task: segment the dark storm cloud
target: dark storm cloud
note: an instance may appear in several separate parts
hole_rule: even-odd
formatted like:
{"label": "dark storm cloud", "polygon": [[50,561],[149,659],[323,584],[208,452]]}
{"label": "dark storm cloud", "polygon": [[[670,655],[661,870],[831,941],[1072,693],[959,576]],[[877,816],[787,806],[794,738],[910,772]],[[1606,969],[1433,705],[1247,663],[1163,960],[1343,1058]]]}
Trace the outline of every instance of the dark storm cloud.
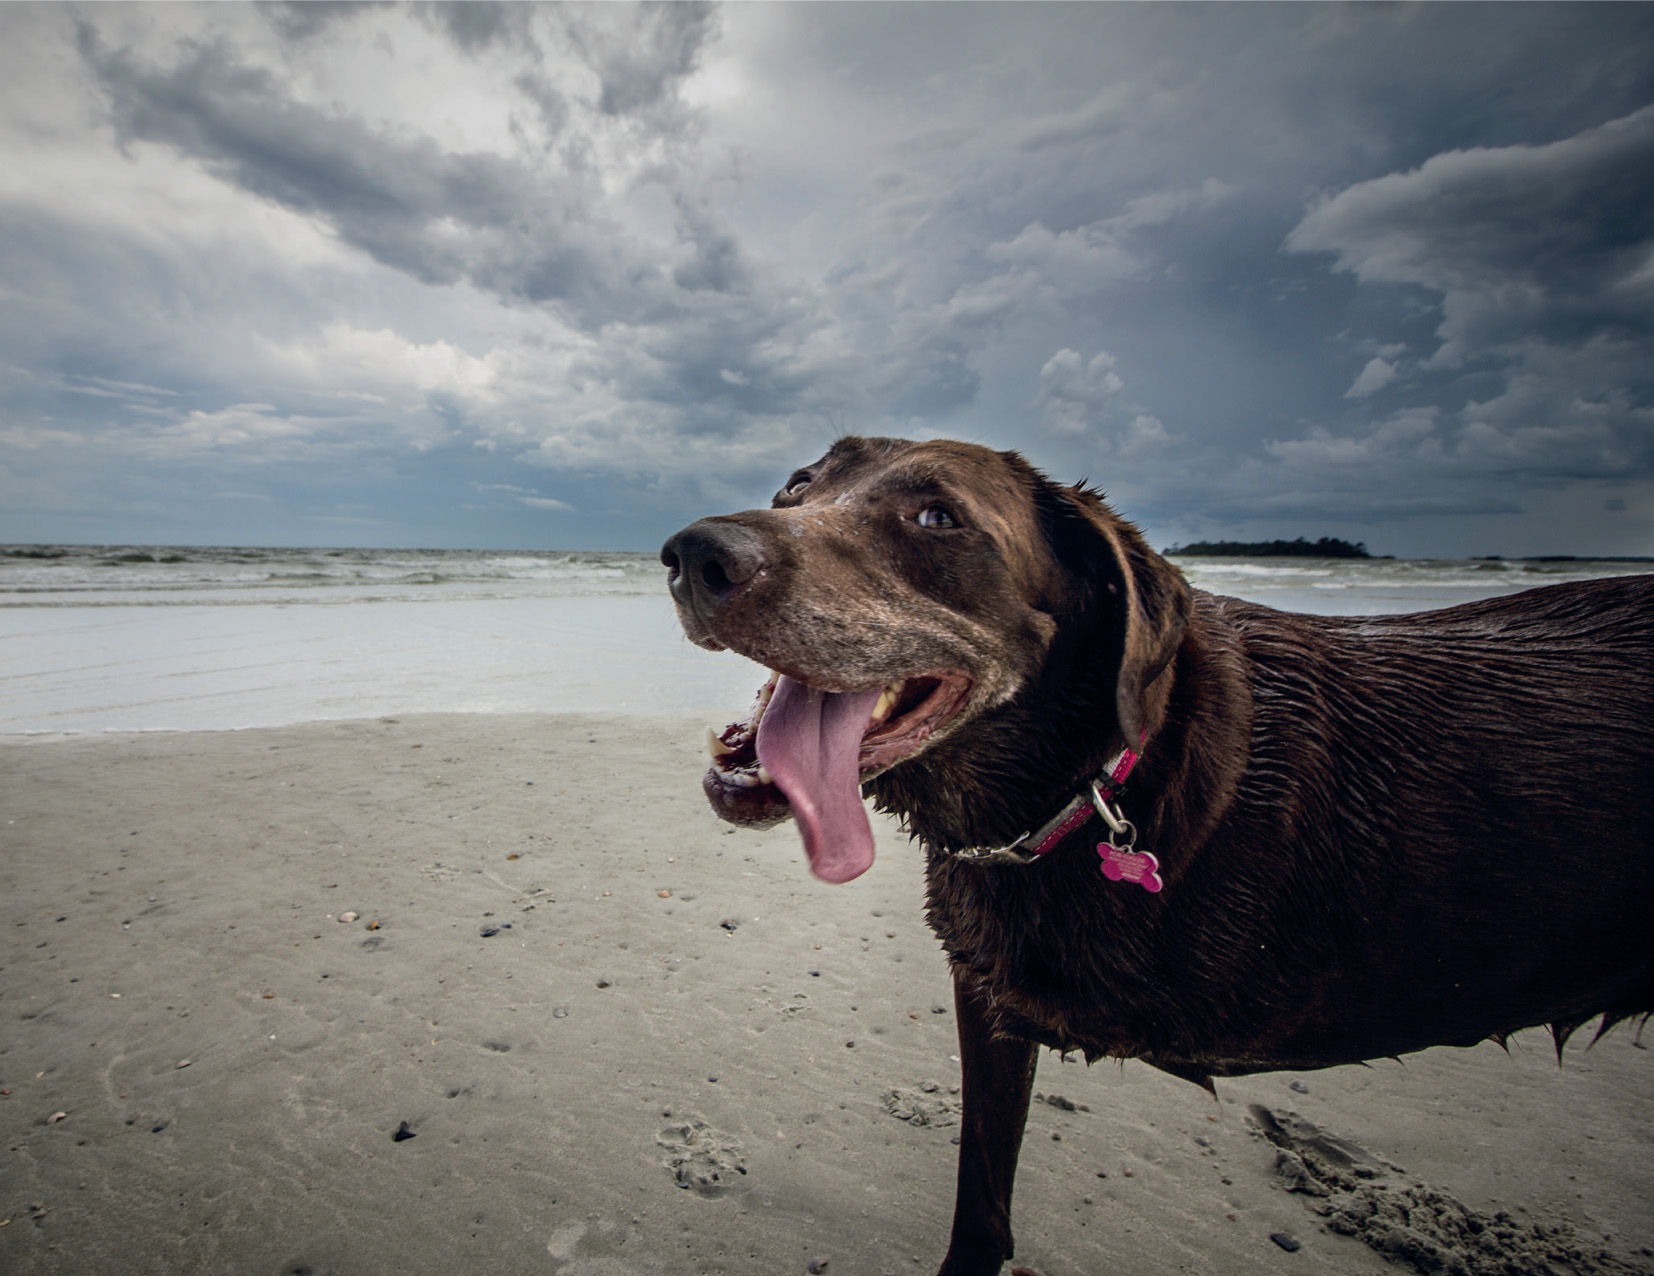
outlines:
{"label": "dark storm cloud", "polygon": [[677,201],[679,237],[693,249],[693,257],[677,266],[673,273],[674,282],[681,288],[691,291],[729,292],[746,285],[750,279],[738,238],[726,220],[703,202],[690,200],[680,195]]}
{"label": "dark storm cloud", "polygon": [[575,504],[593,537],[605,507],[638,545],[684,515],[758,500],[837,429],[957,435],[1021,449],[1063,478],[1088,474],[1165,535],[1321,535],[1332,520],[1376,548],[1429,549],[1452,523],[1509,529],[1574,489],[1580,542],[1636,535],[1654,551],[1650,314],[1654,314],[1654,5],[577,5],[418,4],[407,6],[0,8],[0,130],[13,178],[0,197],[0,283],[25,302],[0,315],[0,372],[18,457],[70,484],[73,450],[233,471],[238,492],[264,456],[302,476],[307,454],[338,473],[354,438],[389,493],[409,473],[424,494],[463,474],[466,497],[548,514]]}
{"label": "dark storm cloud", "polygon": [[504,295],[539,301],[557,300],[597,321],[644,307],[650,273],[645,264],[625,259],[622,238],[603,222],[579,179],[559,172],[531,172],[517,162],[487,153],[450,154],[429,138],[392,136],[353,117],[295,102],[270,71],[243,63],[224,43],[188,44],[181,62],[167,70],[144,68],[125,53],[106,49],[91,27],[80,27],[81,49],[108,94],[118,137],[161,143],[199,159],[224,179],[293,210],[325,217],[345,239],[384,263],[434,285],[466,280]]}
{"label": "dark storm cloud", "polygon": [[1654,106],[1547,145],[1452,151],[1434,156],[1417,169],[1360,183],[1318,203],[1287,239],[1290,250],[1334,252],[1338,266],[1366,283],[1413,284],[1442,294],[1443,318],[1432,362],[1444,367],[1530,338],[1573,345],[1599,337],[1645,341],[1654,328]]}
{"label": "dark storm cloud", "polygon": [[1562,479],[1648,478],[1654,471],[1654,188],[1654,107],[1549,144],[1445,152],[1416,169],[1357,184],[1319,202],[1286,240],[1292,251],[1334,253],[1336,265],[1367,284],[1412,286],[1440,302],[1433,348],[1369,362],[1350,393],[1379,400],[1449,390],[1456,374],[1481,368],[1493,373],[1493,391],[1471,396],[1454,412],[1401,414],[1356,437],[1321,434],[1272,444],[1270,452],[1303,481],[1361,466],[1364,485],[1387,468],[1402,478],[1412,463],[1422,484],[1498,474],[1540,483]]}
{"label": "dark storm cloud", "polygon": [[[675,237],[666,246],[642,242],[607,213],[590,161],[533,163],[489,153],[452,153],[428,138],[372,128],[357,117],[298,102],[271,71],[242,62],[224,42],[186,43],[177,64],[162,70],[105,47],[95,32],[82,25],[80,47],[107,94],[118,137],[172,146],[244,190],[298,212],[323,218],[344,239],[387,266],[435,286],[466,282],[512,302],[548,304],[580,329],[596,333],[616,323],[636,329],[638,347],[652,356],[642,368],[618,358],[608,372],[628,377],[628,394],[706,409],[689,419],[715,421],[719,411],[781,411],[806,382],[789,370],[788,333],[799,317],[790,301],[758,289],[738,238],[724,214],[699,193],[674,191]],[[706,5],[660,5],[627,12],[619,24],[594,11],[567,11],[559,17],[602,78],[601,112],[651,112],[670,100],[715,22]],[[495,17],[456,17],[466,5],[435,8],[440,26],[469,51],[526,18],[527,9],[501,5]],[[530,71],[518,78],[549,124],[560,129],[568,119],[566,99],[544,75]],[[439,415],[452,422],[463,418],[450,403]]]}
{"label": "dark storm cloud", "polygon": [[716,12],[712,5],[693,0],[655,0],[630,10],[630,20],[618,27],[602,20],[603,14],[577,7],[562,11],[570,39],[600,76],[602,87],[598,108],[606,116],[629,115],[672,102],[678,85],[695,67],[701,51],[716,29]]}
{"label": "dark storm cloud", "polygon": [[301,42],[315,37],[330,27],[376,7],[388,7],[390,0],[285,0],[259,0],[257,6],[278,33],[287,39]]}
{"label": "dark storm cloud", "polygon": [[532,5],[499,3],[494,0],[464,0],[460,2],[433,3],[423,8],[460,48],[468,52],[474,52],[497,42],[516,42],[533,45],[531,16]]}
{"label": "dark storm cloud", "polygon": [[544,74],[536,70],[521,72],[513,81],[514,86],[536,106],[539,119],[546,136],[554,142],[569,122],[570,110],[568,99]]}

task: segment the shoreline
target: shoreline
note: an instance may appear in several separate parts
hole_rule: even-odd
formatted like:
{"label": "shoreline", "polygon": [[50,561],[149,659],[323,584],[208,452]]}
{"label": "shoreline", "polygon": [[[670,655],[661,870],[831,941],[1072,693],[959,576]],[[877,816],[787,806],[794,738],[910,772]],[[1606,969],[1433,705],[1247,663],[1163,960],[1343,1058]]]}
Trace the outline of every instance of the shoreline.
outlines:
{"label": "shoreline", "polygon": [[[809,877],[792,827],[738,833],[713,817],[700,794],[702,718],[515,713],[414,715],[225,730],[16,737],[0,768],[1,1110],[7,1161],[0,1189],[0,1268],[10,1273],[347,1272],[549,1272],[561,1276],[801,1272],[821,1258],[830,1273],[934,1271],[951,1217],[957,1073],[950,992],[943,957],[923,921],[920,856],[889,823],[877,821],[878,861],[858,882],[830,888]],[[1218,1100],[1136,1062],[1089,1067],[1042,1052],[1033,1106],[1017,1188],[1018,1260],[1047,1276],[1103,1270],[1366,1273],[1397,1271],[1363,1239],[1323,1229],[1322,1198],[1289,1191],[1247,1105],[1288,1112],[1369,1153],[1396,1200],[1423,1184],[1482,1218],[1571,1228],[1584,1273],[1654,1269],[1654,1064],[1629,1023],[1587,1049],[1583,1029],[1558,1069],[1547,1033],[1519,1033],[1508,1055],[1489,1043],[1320,1072],[1218,1080]],[[1269,1240],[1278,1231],[1302,1242],[1293,1256]]]}
{"label": "shoreline", "polygon": [[[550,579],[465,580],[379,585],[351,580],[228,605],[208,588],[167,587],[119,602],[106,586],[59,597],[54,605],[16,606],[0,596],[0,734],[146,729],[191,730],[266,727],[424,713],[614,712],[647,716],[696,713],[724,723],[747,706],[768,674],[736,655],[703,651],[685,639],[656,564],[642,593],[638,580],[592,581],[571,567]],[[1371,563],[1355,568],[1318,560],[1296,565],[1210,558],[1187,568],[1195,587],[1281,609],[1324,615],[1392,614],[1447,606],[1604,573],[1587,563],[1531,572],[1497,564]]]}

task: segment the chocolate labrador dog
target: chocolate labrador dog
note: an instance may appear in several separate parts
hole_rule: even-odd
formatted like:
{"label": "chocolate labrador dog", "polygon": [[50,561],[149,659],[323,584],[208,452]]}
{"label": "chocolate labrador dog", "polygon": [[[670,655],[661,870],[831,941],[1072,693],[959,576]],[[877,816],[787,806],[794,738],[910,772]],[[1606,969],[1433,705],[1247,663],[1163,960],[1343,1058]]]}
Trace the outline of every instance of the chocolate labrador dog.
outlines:
{"label": "chocolate labrador dog", "polygon": [[1211,1089],[1213,1076],[1332,1066],[1551,1025],[1559,1054],[1569,1032],[1600,1014],[1602,1029],[1654,1008],[1654,575],[1570,584],[1420,614],[1347,618],[1298,615],[1195,590],[1091,489],[1052,483],[1017,455],[965,444],[848,437],[789,478],[768,509],[700,520],[672,537],[661,552],[682,626],[701,647],[736,650],[776,671],[748,718],[715,735],[704,787],[720,816],[746,826],[796,819],[815,875],[839,883],[864,872],[875,854],[862,796],[900,817],[926,854],[928,917],[952,962],[965,1103],[954,1223],[942,1276],[996,1273],[1013,1251],[1009,1204],[1039,1047],[1139,1060]]}

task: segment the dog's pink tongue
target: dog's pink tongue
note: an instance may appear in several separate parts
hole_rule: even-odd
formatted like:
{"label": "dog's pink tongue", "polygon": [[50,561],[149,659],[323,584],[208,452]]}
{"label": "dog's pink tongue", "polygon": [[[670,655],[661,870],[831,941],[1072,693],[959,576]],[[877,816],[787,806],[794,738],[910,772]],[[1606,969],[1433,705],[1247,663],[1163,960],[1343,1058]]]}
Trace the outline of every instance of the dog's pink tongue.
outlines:
{"label": "dog's pink tongue", "polygon": [[842,883],[857,877],[871,866],[875,855],[872,833],[860,796],[859,747],[881,690],[845,693],[825,692],[781,675],[758,727],[757,749],[759,759],[788,800],[801,831],[812,872],[824,881]]}

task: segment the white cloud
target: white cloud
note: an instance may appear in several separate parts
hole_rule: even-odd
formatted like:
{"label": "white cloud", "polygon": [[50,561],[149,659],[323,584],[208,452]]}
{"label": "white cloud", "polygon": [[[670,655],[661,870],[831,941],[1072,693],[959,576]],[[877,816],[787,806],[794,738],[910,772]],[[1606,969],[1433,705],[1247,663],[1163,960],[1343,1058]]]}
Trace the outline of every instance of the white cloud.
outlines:
{"label": "white cloud", "polygon": [[985,254],[987,260],[1014,268],[1033,284],[1056,291],[1095,288],[1138,275],[1144,267],[1140,257],[1124,245],[1107,219],[1057,233],[1038,223],[1028,224],[1014,239],[989,246]]}
{"label": "white cloud", "polygon": [[1356,399],[1368,397],[1389,385],[1395,380],[1398,374],[1397,365],[1382,357],[1375,357],[1369,360],[1343,397],[1349,399]]}
{"label": "white cloud", "polygon": [[1264,449],[1271,456],[1285,462],[1297,480],[1317,483],[1334,474],[1351,477],[1364,482],[1377,482],[1399,469],[1422,463],[1438,463],[1443,455],[1438,429],[1439,412],[1434,408],[1399,410],[1364,433],[1338,436],[1323,426],[1312,427],[1302,438],[1267,441]]}
{"label": "white cloud", "polygon": [[1210,176],[1196,187],[1152,192],[1129,201],[1122,212],[1105,220],[1109,229],[1117,233],[1166,224],[1189,212],[1209,212],[1236,194],[1239,189],[1236,185]]}
{"label": "white cloud", "polygon": [[1124,387],[1124,382],[1115,370],[1116,359],[1106,351],[1100,351],[1088,360],[1072,349],[1064,348],[1049,358],[1038,374],[1035,405],[1040,408],[1048,425],[1057,432],[1070,435],[1081,435],[1101,422],[1111,403]]}
{"label": "white cloud", "polygon": [[411,341],[387,327],[368,331],[340,321],[324,325],[316,339],[271,350],[273,364],[287,367],[315,387],[334,386],[346,381],[392,390],[426,392],[443,391],[481,399],[491,396],[500,378],[500,365],[511,356],[498,348],[479,358],[443,339],[425,343]]}
{"label": "white cloud", "polygon": [[1134,462],[1146,461],[1160,457],[1176,440],[1160,419],[1150,414],[1140,413],[1134,415],[1115,439],[1115,454],[1119,459]]}

